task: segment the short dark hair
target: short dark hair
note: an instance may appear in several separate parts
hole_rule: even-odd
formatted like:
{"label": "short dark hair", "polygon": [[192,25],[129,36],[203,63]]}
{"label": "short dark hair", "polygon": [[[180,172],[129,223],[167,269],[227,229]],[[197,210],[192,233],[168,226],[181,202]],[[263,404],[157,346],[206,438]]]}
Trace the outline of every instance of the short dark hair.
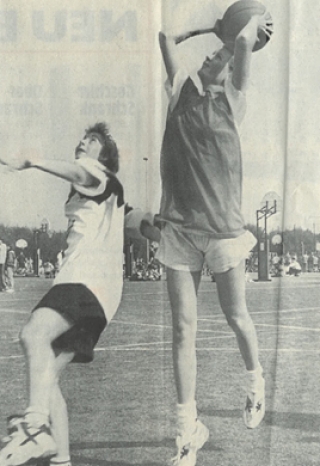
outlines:
{"label": "short dark hair", "polygon": [[117,173],[119,170],[119,154],[117,146],[115,142],[110,134],[108,126],[105,122],[98,122],[86,129],[86,134],[97,133],[101,138],[103,147],[102,148],[98,160],[107,168],[113,173]]}

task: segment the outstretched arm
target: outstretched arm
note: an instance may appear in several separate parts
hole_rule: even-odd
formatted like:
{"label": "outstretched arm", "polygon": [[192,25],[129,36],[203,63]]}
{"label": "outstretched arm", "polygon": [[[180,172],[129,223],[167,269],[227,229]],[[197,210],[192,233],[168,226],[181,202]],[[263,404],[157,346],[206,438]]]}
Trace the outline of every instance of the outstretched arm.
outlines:
{"label": "outstretched arm", "polygon": [[127,212],[125,216],[124,226],[127,236],[133,239],[139,239],[146,238],[152,241],[160,242],[161,234],[160,229],[154,225],[155,216],[150,212],[145,213],[141,210],[137,208],[138,209],[132,209]]}
{"label": "outstretched arm", "polygon": [[173,79],[176,73],[180,67],[180,61],[179,56],[177,52],[177,45],[186,40],[197,35],[205,34],[214,32],[213,27],[209,29],[202,29],[187,31],[179,35],[173,35],[168,33],[162,32],[159,33],[159,42],[162,55],[165,66],[169,80],[172,85]]}
{"label": "outstretched arm", "polygon": [[234,66],[232,78],[232,81],[235,88],[242,91],[246,89],[248,83],[250,71],[251,57],[254,46],[258,38],[258,33],[261,29],[269,38],[272,33],[272,27],[270,24],[270,16],[267,12],[262,15],[254,15],[251,19],[238,35],[235,41],[234,56]]}
{"label": "outstretched arm", "polygon": [[59,160],[46,159],[42,159],[34,157],[28,157],[28,159],[15,163],[2,158],[0,159],[0,163],[17,170],[22,170],[30,168],[35,168],[71,182],[77,184],[88,187],[97,185],[100,182],[82,167],[76,163]]}

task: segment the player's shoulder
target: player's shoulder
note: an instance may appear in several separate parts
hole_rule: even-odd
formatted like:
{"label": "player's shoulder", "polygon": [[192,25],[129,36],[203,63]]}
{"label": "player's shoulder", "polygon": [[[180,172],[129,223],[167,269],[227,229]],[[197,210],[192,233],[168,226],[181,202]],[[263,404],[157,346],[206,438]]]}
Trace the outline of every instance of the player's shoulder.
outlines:
{"label": "player's shoulder", "polygon": [[234,85],[232,81],[232,77],[228,76],[224,83],[224,90],[232,111],[238,124],[242,122],[246,112],[246,94],[242,90],[238,90]]}
{"label": "player's shoulder", "polygon": [[178,69],[173,78],[172,84],[167,80],[165,84],[166,91],[169,99],[169,111],[171,112],[177,107],[178,103],[183,105],[188,99],[191,95],[199,95],[199,84],[197,80],[197,75],[194,73],[190,73],[184,68]]}
{"label": "player's shoulder", "polygon": [[106,168],[102,163],[97,160],[87,156],[85,156],[75,160],[76,164],[91,172],[92,170],[101,172],[102,173],[106,174],[107,169]]}
{"label": "player's shoulder", "polygon": [[247,96],[246,95],[245,90],[241,90],[237,88],[236,87],[233,82],[232,75],[228,75],[224,82],[224,89],[227,95],[232,95],[234,98],[243,99]]}
{"label": "player's shoulder", "polygon": [[117,203],[118,207],[120,207],[124,206],[124,189],[122,184],[119,180],[116,175],[108,171],[106,173],[107,178],[107,182],[104,195],[105,195],[105,199],[106,198],[110,197],[112,193],[113,194],[117,197]]}
{"label": "player's shoulder", "polygon": [[[113,194],[118,197],[118,208],[124,204],[124,193],[123,186],[114,173],[109,171],[104,165],[97,160],[89,157],[82,157],[75,162],[78,164],[91,175],[93,180],[96,180],[89,186],[85,186],[74,183],[72,185],[72,194],[78,193],[83,198],[89,198],[99,204],[109,198]],[[73,195],[69,195],[69,201],[72,196]]]}

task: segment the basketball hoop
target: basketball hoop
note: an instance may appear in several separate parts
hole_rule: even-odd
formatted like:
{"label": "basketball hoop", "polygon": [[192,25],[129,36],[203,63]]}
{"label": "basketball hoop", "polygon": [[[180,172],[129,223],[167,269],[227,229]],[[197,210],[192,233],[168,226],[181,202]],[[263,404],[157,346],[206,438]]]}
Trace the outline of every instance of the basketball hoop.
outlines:
{"label": "basketball hoop", "polygon": [[[282,200],[276,192],[270,191],[264,196],[260,205],[261,207],[256,211],[257,225],[257,233],[259,246],[258,253],[258,281],[270,281],[269,266],[269,244],[267,228],[267,219],[283,210],[283,205]],[[272,239],[273,244],[281,245],[282,239],[281,235],[276,234]],[[263,227],[261,232],[259,231],[260,227],[260,221],[263,220]]]}
{"label": "basketball hoop", "polygon": [[271,243],[274,245],[278,245],[282,243],[282,236],[280,234],[276,234],[274,235],[273,235],[271,239]]}
{"label": "basketball hoop", "polygon": [[22,239],[18,239],[20,240],[17,240],[15,244],[17,248],[22,249],[23,249],[27,248],[28,244],[26,240]]}
{"label": "basketball hoop", "polygon": [[262,200],[260,204],[260,208],[261,208],[265,207],[268,202],[268,207],[272,206],[275,202],[276,204],[276,209],[277,213],[284,211],[283,210],[283,202],[281,197],[274,191],[269,191],[271,192],[266,193]]}

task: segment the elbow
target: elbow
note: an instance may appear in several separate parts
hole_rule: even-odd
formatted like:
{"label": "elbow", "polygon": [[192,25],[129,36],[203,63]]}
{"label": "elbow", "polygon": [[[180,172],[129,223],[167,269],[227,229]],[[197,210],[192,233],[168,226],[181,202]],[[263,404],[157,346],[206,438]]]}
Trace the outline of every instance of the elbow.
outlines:
{"label": "elbow", "polygon": [[91,187],[96,186],[99,184],[98,180],[81,167],[78,167],[81,169],[74,172],[72,178],[73,178],[72,182],[78,185],[85,187]]}
{"label": "elbow", "polygon": [[159,38],[159,42],[160,42],[166,39],[166,36],[165,32],[161,31],[160,31],[158,36]]}
{"label": "elbow", "polygon": [[237,48],[241,49],[245,49],[248,48],[249,44],[249,40],[247,36],[241,32],[240,32],[238,36],[236,37],[236,41],[235,41]]}
{"label": "elbow", "polygon": [[82,186],[86,186],[87,181],[85,176],[82,176],[78,174],[75,174],[70,181],[75,184],[78,185]]}
{"label": "elbow", "polygon": [[252,51],[253,48],[255,43],[250,37],[243,32],[240,32],[236,39],[235,44],[235,48],[239,51],[245,52],[250,51]]}
{"label": "elbow", "polygon": [[159,41],[160,45],[166,42],[168,38],[168,34],[163,31],[160,31],[159,34]]}
{"label": "elbow", "polygon": [[164,32],[160,31],[159,34],[159,41],[160,49],[163,50],[165,49],[166,45],[167,36],[166,35]]}
{"label": "elbow", "polygon": [[175,44],[176,42],[176,37],[173,35],[163,31],[160,31],[159,34],[159,41],[160,47],[164,46],[170,42]]}

